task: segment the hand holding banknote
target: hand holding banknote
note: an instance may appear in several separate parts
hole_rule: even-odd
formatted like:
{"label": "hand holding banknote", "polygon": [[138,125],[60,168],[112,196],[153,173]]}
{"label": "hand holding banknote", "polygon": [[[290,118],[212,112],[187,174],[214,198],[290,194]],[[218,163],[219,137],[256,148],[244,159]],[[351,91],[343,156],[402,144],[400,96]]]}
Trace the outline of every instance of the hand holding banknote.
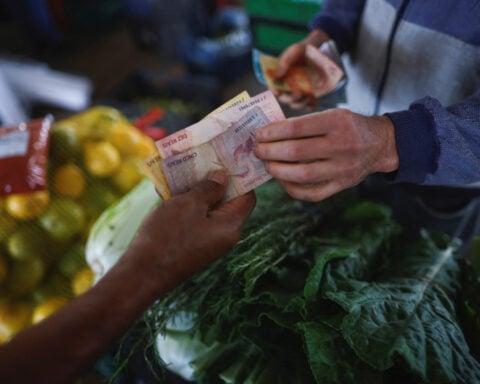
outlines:
{"label": "hand holding banknote", "polygon": [[317,99],[333,91],[345,81],[345,75],[338,53],[334,44],[324,32],[315,29],[307,38],[288,47],[278,58],[262,58],[263,69],[266,73],[266,82],[269,87],[282,103],[286,104],[295,109],[311,108],[317,103]]}
{"label": "hand holding banknote", "polygon": [[164,199],[186,192],[199,181],[205,178],[208,172],[218,170],[225,170],[229,176],[225,197],[225,202],[246,193],[272,178],[265,170],[264,163],[257,158],[254,153],[256,131],[261,128],[271,123],[286,119],[275,97],[269,90],[251,98],[241,100],[237,103],[227,103],[227,107],[221,108],[215,113],[209,115],[199,122],[174,133],[156,142],[158,153],[145,161],[144,169],[155,185],[157,190]]}

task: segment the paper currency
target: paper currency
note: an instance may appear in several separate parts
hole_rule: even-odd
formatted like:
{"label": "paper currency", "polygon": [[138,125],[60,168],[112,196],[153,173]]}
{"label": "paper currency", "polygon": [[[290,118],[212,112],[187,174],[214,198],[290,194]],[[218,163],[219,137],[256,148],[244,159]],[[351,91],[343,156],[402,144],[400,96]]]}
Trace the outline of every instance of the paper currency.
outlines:
{"label": "paper currency", "polygon": [[[267,91],[239,104],[222,111],[215,115],[209,115],[203,120],[179,132],[191,134],[199,144],[181,151],[178,146],[174,147],[177,152],[163,158],[160,153],[145,160],[143,165],[145,173],[151,178],[161,196],[165,199],[188,190],[196,183],[204,178],[210,170],[225,169],[229,177],[225,201],[247,192],[270,179],[270,175],[266,172],[263,162],[254,156],[253,151],[255,143],[255,131],[269,123],[285,119],[283,112],[272,93]],[[195,132],[199,129],[212,130],[211,132]],[[217,125],[212,125],[210,121],[215,121]]]}
{"label": "paper currency", "polygon": [[267,117],[271,121],[277,121],[279,117],[283,117],[283,113],[275,97],[270,91],[266,91],[239,104],[237,104],[218,113],[219,114],[210,115],[197,123],[172,134],[156,142],[157,149],[161,158],[165,159],[173,155],[180,153],[207,142],[219,134],[227,130],[231,125],[236,123],[247,111],[257,106],[261,107]]}
{"label": "paper currency", "polygon": [[255,131],[271,122],[260,106],[256,106],[251,109],[234,124],[224,132],[220,134],[210,141],[193,148],[185,152],[169,157],[161,162],[161,167],[167,181],[171,194],[176,195],[187,191],[195,184],[206,177],[207,173],[213,170],[223,169],[227,172],[229,179],[225,197],[226,201],[243,194],[253,189],[271,178],[264,167],[264,163],[255,156],[253,152],[255,141]]}
{"label": "paper currency", "polygon": [[250,99],[250,94],[246,91],[242,91],[242,92],[226,102],[208,114],[207,117],[217,114],[227,109],[235,106],[244,102],[245,102]]}
{"label": "paper currency", "polygon": [[[146,159],[141,165],[144,172],[153,182],[156,186],[157,191],[163,197],[161,198],[167,199],[171,197],[171,193],[166,180],[161,169],[160,165],[162,158],[158,152]],[[244,102],[251,98],[247,91],[243,91],[217,108],[213,111],[209,113],[208,117],[212,115],[217,114],[231,107],[235,106]]]}
{"label": "paper currency", "polygon": [[345,83],[346,79],[339,55],[333,42],[331,41],[325,43],[319,48],[309,45],[306,49],[307,64],[292,67],[283,78],[277,80],[276,75],[278,67],[278,58],[264,53],[258,50],[253,50],[252,56],[254,72],[259,82],[266,85],[271,88],[283,91],[301,93],[319,98],[326,95]]}

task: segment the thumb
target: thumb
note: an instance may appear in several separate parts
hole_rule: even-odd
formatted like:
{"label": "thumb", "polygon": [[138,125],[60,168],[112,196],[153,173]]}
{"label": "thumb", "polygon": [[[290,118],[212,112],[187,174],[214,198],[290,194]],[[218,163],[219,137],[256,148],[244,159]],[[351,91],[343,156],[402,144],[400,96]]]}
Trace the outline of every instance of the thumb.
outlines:
{"label": "thumb", "polygon": [[193,194],[195,199],[203,202],[210,208],[214,206],[220,202],[225,195],[226,187],[228,179],[226,173],[223,171],[218,170],[216,171],[212,171],[207,175],[206,179],[198,183],[191,189],[190,193]]}
{"label": "thumb", "polygon": [[281,54],[279,58],[277,71],[275,76],[278,78],[285,76],[288,71],[296,64],[304,60],[305,51],[305,47],[302,43],[298,43],[293,45],[288,48]]}

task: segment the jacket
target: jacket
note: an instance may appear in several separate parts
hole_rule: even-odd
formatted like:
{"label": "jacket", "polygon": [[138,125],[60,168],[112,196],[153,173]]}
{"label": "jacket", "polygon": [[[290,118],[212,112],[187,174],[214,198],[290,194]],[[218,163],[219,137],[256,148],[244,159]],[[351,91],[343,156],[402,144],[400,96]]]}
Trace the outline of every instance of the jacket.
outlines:
{"label": "jacket", "polygon": [[[368,115],[387,114],[395,125],[397,148],[400,162],[399,169],[388,177],[392,183],[409,183],[422,186],[443,186],[445,191],[459,191],[465,195],[480,195],[480,0],[325,0],[321,10],[310,23],[310,28],[321,28],[333,38],[344,55],[346,69],[349,79],[346,92],[349,107],[354,111]],[[436,188],[436,192],[442,193],[442,189]]]}

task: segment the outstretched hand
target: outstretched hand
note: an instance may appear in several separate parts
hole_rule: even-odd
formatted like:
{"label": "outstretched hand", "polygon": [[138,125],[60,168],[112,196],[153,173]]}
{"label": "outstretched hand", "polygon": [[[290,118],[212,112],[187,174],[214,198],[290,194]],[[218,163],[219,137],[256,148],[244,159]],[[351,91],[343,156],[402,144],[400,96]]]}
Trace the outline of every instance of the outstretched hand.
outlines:
{"label": "outstretched hand", "polygon": [[166,282],[172,286],[197,272],[214,260],[224,255],[239,240],[242,228],[253,209],[255,205],[255,196],[253,192],[238,197],[225,203],[221,202],[225,193],[227,178],[225,173],[217,171],[210,174],[207,179],[194,186],[190,192],[175,197],[160,204],[144,221],[128,252],[123,258],[135,257],[144,269],[150,283],[155,284],[162,275],[162,290]]}
{"label": "outstretched hand", "polygon": [[281,122],[271,124],[260,129],[256,134],[257,144],[255,151],[256,156],[266,162],[266,169],[284,187],[288,194],[295,198],[310,201],[320,201],[342,190],[356,185],[372,173],[381,172],[385,173],[395,171],[398,167],[398,156],[393,123],[387,116],[375,117],[362,116],[345,109],[332,109],[295,118],[291,118]]}
{"label": "outstretched hand", "polygon": [[46,319],[19,334],[6,344],[0,345],[0,383],[30,383],[49,384],[69,382],[89,366],[104,351],[160,296],[214,260],[224,255],[238,240],[243,226],[255,205],[255,197],[253,192],[221,204],[225,193],[226,175],[222,172],[214,172],[188,192],[164,202],[155,208],[142,224],[136,236],[118,263],[89,290]]}

